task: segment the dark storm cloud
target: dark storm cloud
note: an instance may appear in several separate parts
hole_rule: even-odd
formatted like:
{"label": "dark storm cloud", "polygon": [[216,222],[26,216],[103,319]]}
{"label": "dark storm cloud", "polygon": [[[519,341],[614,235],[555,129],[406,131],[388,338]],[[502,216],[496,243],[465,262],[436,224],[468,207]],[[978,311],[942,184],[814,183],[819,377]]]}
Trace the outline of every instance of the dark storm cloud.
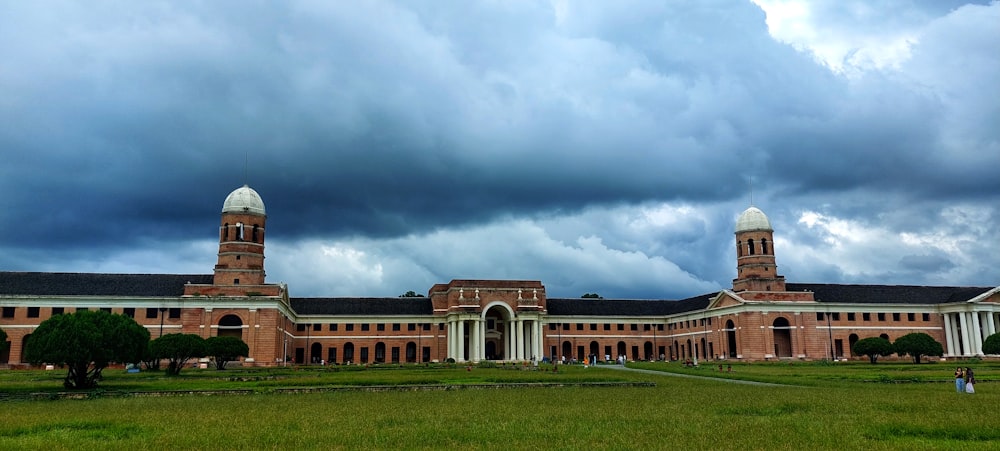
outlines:
{"label": "dark storm cloud", "polygon": [[[901,230],[920,229],[912,219],[926,209],[941,210],[954,201],[995,203],[1000,181],[990,173],[1000,158],[998,107],[987,92],[1000,70],[988,42],[996,42],[997,27],[988,24],[998,5],[961,8],[930,26],[900,72],[872,71],[851,79],[830,71],[811,56],[769,36],[764,12],[748,1],[640,3],[334,3],[305,1],[282,3],[217,2],[191,5],[118,3],[8,3],[0,6],[0,151],[0,227],[5,266],[19,266],[62,248],[71,262],[141,247],[167,249],[194,239],[211,239],[224,195],[246,181],[263,195],[271,228],[287,249],[304,250],[306,240],[353,240],[370,250],[355,261],[370,274],[380,274],[372,254],[388,260],[391,252],[429,253],[428,244],[405,240],[445,230],[471,240],[502,222],[520,218],[552,225],[517,230],[536,235],[538,249],[511,256],[551,263],[556,258],[650,259],[664,272],[682,267],[677,293],[728,283],[733,214],[744,206],[750,176],[759,184],[759,195],[776,199],[767,211],[792,226],[805,210],[871,219],[887,206],[877,197],[890,196],[899,215],[866,222]],[[602,214],[634,215],[625,209],[657,204],[694,205],[700,211],[667,226],[643,227],[601,220]],[[962,5],[908,5],[911,16],[877,8],[871,22],[917,27]],[[607,283],[630,295],[665,287],[652,281],[609,277]],[[431,263],[400,262],[396,267],[433,277],[461,276]],[[837,25],[855,23],[830,5],[821,7]],[[932,270],[918,253],[894,264]],[[332,248],[337,258],[356,258],[350,249]],[[797,234],[806,243],[822,243],[807,230]],[[522,273],[505,267],[498,275]],[[544,254],[546,246],[565,248]]]}

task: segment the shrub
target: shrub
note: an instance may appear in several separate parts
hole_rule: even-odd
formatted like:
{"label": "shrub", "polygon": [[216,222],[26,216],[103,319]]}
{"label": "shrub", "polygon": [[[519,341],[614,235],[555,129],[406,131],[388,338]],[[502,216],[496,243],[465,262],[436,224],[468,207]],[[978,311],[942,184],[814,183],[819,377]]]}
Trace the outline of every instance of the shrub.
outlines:
{"label": "shrub", "polygon": [[943,346],[929,335],[925,333],[911,333],[899,337],[893,344],[894,351],[901,356],[905,355],[909,355],[913,358],[913,362],[919,364],[922,356],[943,356]]}
{"label": "shrub", "polygon": [[875,364],[879,356],[886,356],[893,353],[893,345],[887,339],[880,337],[869,337],[860,340],[855,343],[852,348],[853,353],[857,355],[865,355],[869,357],[871,364]]}

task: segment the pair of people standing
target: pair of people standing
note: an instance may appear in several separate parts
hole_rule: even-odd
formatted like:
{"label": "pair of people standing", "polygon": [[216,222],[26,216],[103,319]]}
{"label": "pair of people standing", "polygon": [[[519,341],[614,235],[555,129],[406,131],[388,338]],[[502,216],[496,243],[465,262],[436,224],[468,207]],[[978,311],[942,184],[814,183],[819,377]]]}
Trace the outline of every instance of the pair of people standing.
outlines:
{"label": "pair of people standing", "polygon": [[974,387],[975,381],[973,370],[969,367],[962,368],[961,366],[956,368],[955,375],[956,392],[975,393]]}

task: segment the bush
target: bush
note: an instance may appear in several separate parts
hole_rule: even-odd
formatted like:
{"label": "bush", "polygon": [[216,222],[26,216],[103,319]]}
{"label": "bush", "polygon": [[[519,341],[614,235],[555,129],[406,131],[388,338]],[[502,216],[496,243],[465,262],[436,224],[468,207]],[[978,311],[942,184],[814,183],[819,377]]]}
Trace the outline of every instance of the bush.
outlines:
{"label": "bush", "polygon": [[919,364],[922,356],[943,356],[943,346],[929,335],[925,333],[911,333],[899,337],[893,344],[894,351],[901,356],[910,355],[913,359],[914,363]]}
{"label": "bush", "polygon": [[982,350],[984,354],[991,354],[993,355],[1000,354],[1000,333],[996,333],[986,338],[983,344]]}
{"label": "bush", "polygon": [[869,337],[860,340],[855,343],[852,348],[852,352],[857,355],[865,355],[869,357],[871,364],[875,364],[879,356],[887,356],[893,353],[893,345],[887,339],[880,337]]}

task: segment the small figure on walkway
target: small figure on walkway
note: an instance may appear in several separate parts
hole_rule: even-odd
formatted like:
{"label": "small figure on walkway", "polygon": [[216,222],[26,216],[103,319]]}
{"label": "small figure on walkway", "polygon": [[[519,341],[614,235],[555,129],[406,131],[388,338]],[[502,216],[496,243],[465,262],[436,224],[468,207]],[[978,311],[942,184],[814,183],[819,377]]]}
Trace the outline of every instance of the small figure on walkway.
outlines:
{"label": "small figure on walkway", "polygon": [[957,367],[954,374],[955,380],[956,391],[959,393],[964,393],[965,389],[965,375],[964,371],[962,367]]}
{"label": "small figure on walkway", "polygon": [[969,367],[965,367],[965,392],[970,394],[975,393],[974,387],[975,381],[973,370]]}

